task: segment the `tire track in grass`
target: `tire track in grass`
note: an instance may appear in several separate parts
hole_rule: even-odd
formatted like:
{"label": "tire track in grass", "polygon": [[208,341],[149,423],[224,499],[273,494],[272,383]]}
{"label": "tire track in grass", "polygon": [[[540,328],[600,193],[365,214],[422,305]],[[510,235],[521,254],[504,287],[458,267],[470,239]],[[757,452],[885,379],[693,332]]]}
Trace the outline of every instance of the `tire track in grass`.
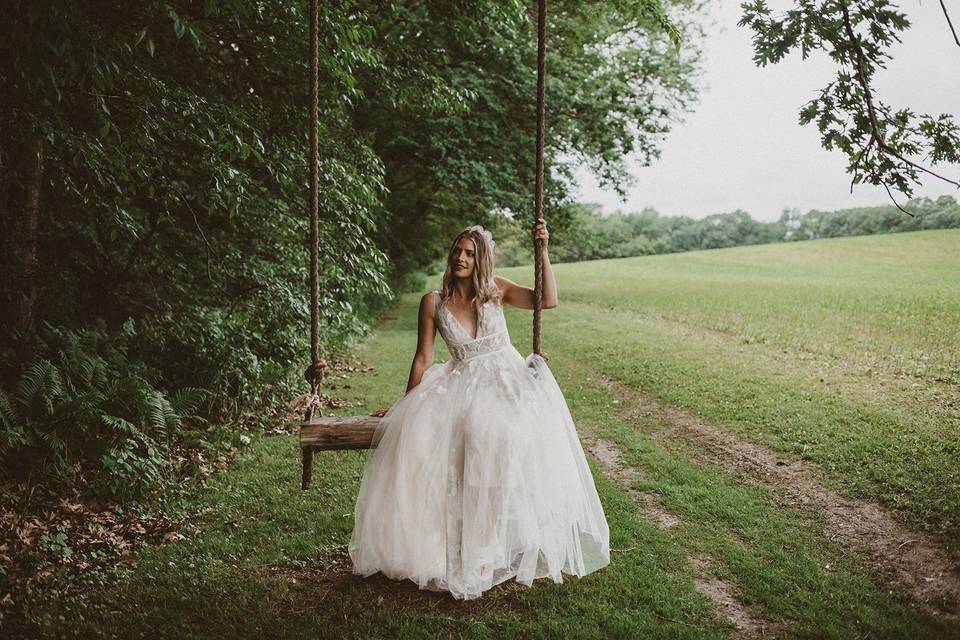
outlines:
{"label": "tire track in grass", "polygon": [[690,560],[698,576],[694,581],[696,589],[711,599],[719,612],[734,625],[739,635],[746,638],[780,638],[784,636],[785,626],[782,621],[771,622],[765,619],[754,617],[750,612],[749,608],[742,603],[734,585],[711,574],[710,560],[702,556],[695,556]]}
{"label": "tire track in grass", "polygon": [[639,474],[636,469],[622,464],[622,452],[614,442],[584,434],[582,438],[587,444],[586,450],[600,462],[605,474],[610,478],[636,502],[643,516],[662,529],[669,529],[675,527],[680,522],[679,518],[665,509],[647,493],[639,491],[633,486]]}
{"label": "tire track in grass", "polygon": [[[691,558],[691,564],[696,572],[694,587],[712,601],[717,612],[732,623],[741,637],[779,637],[782,633],[782,626],[754,617],[736,594],[736,588],[730,583],[709,574],[709,560],[700,556]],[[622,463],[622,453],[617,445],[611,441],[587,435],[583,437],[587,444],[587,451],[600,462],[605,474],[621,487],[637,503],[642,515],[662,529],[670,529],[680,524],[680,519],[665,509],[647,493],[639,491],[632,485],[640,475],[636,469]]]}
{"label": "tire track in grass", "polygon": [[[782,638],[785,628],[782,622],[773,622],[755,616],[739,597],[735,585],[711,574],[709,558],[694,555],[691,559],[691,565],[695,571],[694,588],[711,600],[717,613],[733,624],[740,638]],[[641,474],[636,469],[622,463],[622,452],[616,443],[584,433],[582,437],[586,444],[586,450],[599,461],[605,474],[636,501],[642,515],[662,529],[667,530],[680,525],[680,519],[661,506],[649,493],[638,491],[633,484]],[[610,551],[626,551],[614,549]]]}
{"label": "tire track in grass", "polygon": [[653,418],[666,427],[665,431],[649,432],[649,436],[661,444],[678,443],[698,462],[714,465],[756,482],[781,490],[789,497],[791,504],[817,510],[824,515],[831,534],[851,545],[867,549],[869,557],[883,573],[904,589],[916,603],[933,615],[953,619],[960,618],[960,558],[928,533],[911,529],[903,525],[877,503],[846,498],[827,488],[814,478],[822,472],[818,466],[808,461],[787,462],[763,446],[739,440],[719,427],[706,423],[696,416],[660,400],[643,390],[629,385],[604,372],[594,370],[602,383],[619,398],[630,399],[615,415],[630,421]]}

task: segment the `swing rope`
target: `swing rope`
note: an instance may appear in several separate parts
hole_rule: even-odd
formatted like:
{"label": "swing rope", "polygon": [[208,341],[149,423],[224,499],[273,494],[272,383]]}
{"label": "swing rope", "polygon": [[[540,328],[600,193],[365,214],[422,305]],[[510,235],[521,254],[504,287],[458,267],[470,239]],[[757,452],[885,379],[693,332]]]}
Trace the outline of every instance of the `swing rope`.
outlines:
{"label": "swing rope", "polygon": [[319,276],[318,272],[319,254],[319,231],[318,210],[319,204],[318,99],[318,0],[310,0],[309,6],[310,18],[311,82],[309,147],[310,163],[310,239],[311,264],[310,269],[311,285],[311,364],[305,372],[305,376],[311,387],[311,399],[307,406],[305,420],[311,420],[319,402],[319,387],[322,381],[327,363],[319,357]]}
{"label": "swing rope", "polygon": [[311,360],[313,368],[319,364],[319,333],[318,310],[319,285],[318,278],[318,208],[319,204],[318,183],[319,164],[318,143],[318,13],[317,0],[310,0],[311,79],[310,132],[309,139],[311,194],[310,214],[311,220]]}
{"label": "swing rope", "polygon": [[[536,161],[535,191],[534,198],[534,226],[538,219],[543,217],[544,159],[545,103],[545,64],[546,42],[546,0],[538,0],[538,45],[537,90]],[[534,242],[534,291],[535,299],[533,319],[533,352],[546,359],[540,348],[541,334],[542,286],[543,275],[542,256],[543,239],[537,238]]]}

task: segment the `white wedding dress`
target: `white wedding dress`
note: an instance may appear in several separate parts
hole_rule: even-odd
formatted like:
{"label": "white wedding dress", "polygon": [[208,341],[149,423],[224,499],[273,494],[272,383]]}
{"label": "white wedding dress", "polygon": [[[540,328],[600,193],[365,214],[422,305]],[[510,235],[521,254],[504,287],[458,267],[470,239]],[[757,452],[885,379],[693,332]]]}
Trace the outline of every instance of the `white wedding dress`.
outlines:
{"label": "white wedding dress", "polygon": [[355,574],[367,576],[379,571],[393,579],[412,579],[422,589],[447,590],[457,599],[475,599],[490,587],[511,578],[529,587],[536,578],[549,577],[561,584],[561,572],[581,577],[609,564],[609,528],[564,396],[542,357],[535,353],[525,358],[511,345],[501,304],[488,301],[481,309],[476,336],[472,338],[434,292],[435,321],[452,357],[426,369],[419,384],[397,401],[382,418],[373,440],[376,448],[366,463],[355,509],[355,525],[348,548]]}

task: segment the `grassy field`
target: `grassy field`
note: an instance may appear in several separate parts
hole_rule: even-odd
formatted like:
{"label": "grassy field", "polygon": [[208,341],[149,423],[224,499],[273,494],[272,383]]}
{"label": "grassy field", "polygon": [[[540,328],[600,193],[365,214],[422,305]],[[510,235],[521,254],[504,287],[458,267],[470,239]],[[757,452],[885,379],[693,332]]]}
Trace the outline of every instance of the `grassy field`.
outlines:
{"label": "grassy field", "polygon": [[[258,435],[227,474],[217,476],[195,495],[198,517],[182,532],[188,539],[147,549],[116,585],[74,601],[36,601],[31,608],[35,634],[42,637],[215,638],[424,637],[728,638],[746,635],[809,638],[960,638],[960,623],[919,606],[900,585],[890,582],[866,551],[843,542],[816,509],[790,501],[774,486],[745,481],[734,470],[698,461],[698,442],[669,437],[662,416],[627,410],[648,397],[707,421],[732,436],[789,459],[814,463],[818,481],[849,498],[876,501],[909,527],[930,532],[948,549],[960,538],[960,283],[960,230],[825,240],[556,266],[561,305],[543,314],[543,347],[586,442],[608,442],[630,473],[614,477],[599,458],[588,456],[611,528],[612,561],[605,570],[559,585],[539,580],[531,590],[511,584],[495,588],[479,600],[463,603],[376,576],[365,580],[350,576],[345,550],[366,452],[318,453],[313,489],[299,490],[300,457],[294,435]],[[353,414],[388,406],[402,395],[416,342],[417,295],[408,295],[382,319],[375,334],[346,355],[374,369],[334,381],[334,393],[353,402],[336,413]],[[530,313],[511,308],[507,316],[514,344],[524,355],[530,351]],[[528,268],[502,270],[501,274],[529,285],[533,274]],[[706,585],[726,594],[741,618],[733,617]],[[670,518],[666,525],[651,517],[651,505]],[[449,357],[440,342],[436,359]]]}
{"label": "grassy field", "polygon": [[[835,239],[557,266],[563,306],[547,317],[543,350],[564,353],[585,345],[596,368],[784,453],[818,462],[835,485],[853,495],[875,498],[901,513],[910,523],[960,542],[960,230]],[[511,335],[524,334],[519,316]]]}

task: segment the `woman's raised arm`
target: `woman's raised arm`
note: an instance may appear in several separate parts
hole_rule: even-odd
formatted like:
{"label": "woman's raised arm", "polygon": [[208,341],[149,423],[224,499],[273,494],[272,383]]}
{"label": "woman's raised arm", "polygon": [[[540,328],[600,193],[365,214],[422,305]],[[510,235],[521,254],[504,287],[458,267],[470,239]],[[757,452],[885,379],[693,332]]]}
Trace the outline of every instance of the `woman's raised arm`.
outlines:
{"label": "woman's raised arm", "polygon": [[[557,307],[558,301],[558,295],[556,281],[549,259],[548,250],[549,234],[544,219],[539,217],[531,233],[534,240],[538,238],[543,239],[542,250],[543,284],[542,297],[542,308],[548,309]],[[500,276],[495,276],[496,283],[503,295],[503,302],[524,309],[533,309],[535,302],[535,294],[532,288],[520,285]]]}

